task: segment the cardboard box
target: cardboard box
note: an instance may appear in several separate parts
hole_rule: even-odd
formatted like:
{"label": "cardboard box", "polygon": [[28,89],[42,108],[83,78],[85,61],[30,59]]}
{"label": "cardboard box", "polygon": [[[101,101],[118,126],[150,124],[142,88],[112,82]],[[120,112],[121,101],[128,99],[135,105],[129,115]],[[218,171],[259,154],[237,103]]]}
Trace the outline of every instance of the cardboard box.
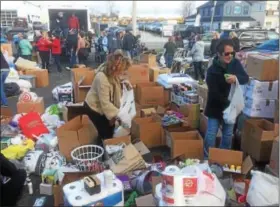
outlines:
{"label": "cardboard box", "polygon": [[177,111],[178,112],[184,115],[187,119],[183,119],[187,121],[189,127],[193,129],[197,129],[199,128],[200,120],[200,105],[198,104],[187,104],[179,106],[176,106],[178,105],[172,103],[171,106],[171,110]]}
{"label": "cardboard box", "polygon": [[274,136],[274,126],[275,128],[274,124],[266,120],[262,119],[248,119],[250,120],[246,120],[242,132],[241,144],[241,148],[243,152],[248,154],[249,155],[257,161],[262,162],[269,162],[272,146],[273,141],[275,137]]}
{"label": "cardboard box", "polygon": [[86,96],[92,85],[95,75],[95,71],[91,68],[76,68],[71,70],[71,80],[73,85],[74,93],[74,102],[77,103],[83,102],[85,100]]}
{"label": "cardboard box", "polygon": [[13,113],[11,109],[7,107],[1,107],[1,124],[8,124],[13,118]]}
{"label": "cardboard box", "polygon": [[38,69],[40,68],[36,68],[37,64],[35,61],[31,61],[26,59],[24,59],[20,57],[19,57],[15,63],[17,70],[20,71],[31,70]]}
{"label": "cardboard box", "polygon": [[44,101],[43,97],[38,97],[37,101],[35,102],[17,102],[17,112],[18,114],[32,112],[37,112],[41,114],[43,114],[45,112],[45,108]]}
{"label": "cardboard box", "polygon": [[45,69],[31,69],[29,70],[24,70],[23,73],[25,75],[31,75],[35,76],[36,87],[38,88],[47,87],[49,86],[49,75],[47,70]]}
{"label": "cardboard box", "polygon": [[13,56],[12,45],[9,43],[2,43],[1,46],[1,51],[4,55],[5,53],[6,52],[7,52],[9,57]]}
{"label": "cardboard box", "polygon": [[96,144],[98,135],[98,133],[94,125],[86,114],[81,116],[78,116],[72,119],[57,129],[58,145],[61,153],[66,157],[67,161],[71,161],[72,160],[71,155],[71,151],[77,147],[90,144]]}
{"label": "cardboard box", "polygon": [[54,202],[54,206],[64,206],[63,191],[63,187],[67,184],[71,183],[75,181],[80,180],[85,177],[91,175],[95,173],[93,172],[64,172],[64,176],[60,184],[61,185],[55,185],[53,186]]}
{"label": "cardboard box", "polygon": [[251,99],[247,97],[245,99],[245,106],[243,110],[243,113],[248,116],[252,117],[263,118],[274,118],[275,114],[276,105],[276,101],[275,100],[257,99]]}
{"label": "cardboard box", "polygon": [[156,113],[156,109],[154,108],[149,108],[145,109],[141,109],[140,113],[141,117],[146,117],[151,116],[151,115]]}
{"label": "cardboard box", "polygon": [[254,55],[249,55],[247,59],[247,72],[249,76],[254,78],[260,81],[272,81],[279,80],[279,64],[278,60],[273,58],[269,56],[265,56],[260,54],[252,54]]}
{"label": "cardboard box", "polygon": [[262,82],[257,80],[251,79],[247,85],[246,86],[246,94],[245,96],[252,99],[277,99],[278,97],[278,95],[279,81],[273,81],[267,82],[269,81],[264,81]]}
{"label": "cardboard box", "polygon": [[209,162],[212,163],[217,163],[223,166],[223,165],[228,164],[230,167],[230,165],[241,166],[241,174],[246,175],[248,174],[253,167],[253,163],[250,157],[251,156],[247,156],[244,161],[243,158],[243,152],[240,151],[228,150],[216,148],[209,148]]}
{"label": "cardboard box", "polygon": [[139,83],[145,83],[149,82],[149,68],[147,64],[134,64],[130,67],[129,68],[127,72],[129,81],[133,85],[135,85]]}
{"label": "cardboard box", "polygon": [[201,85],[197,85],[197,93],[199,97],[199,102],[201,106],[202,109],[205,110],[208,98],[208,86],[205,84]]}
{"label": "cardboard box", "polygon": [[171,134],[169,133],[174,132],[186,132],[192,130],[189,127],[179,126],[175,127],[169,128],[168,129],[164,129],[166,144],[166,147],[167,145],[170,149],[172,146],[172,141]]}
{"label": "cardboard box", "polygon": [[279,137],[277,137],[273,142],[273,143],[270,159],[269,166],[274,173],[278,176],[279,176]]}
{"label": "cardboard box", "polygon": [[80,103],[76,104],[69,104],[65,106],[63,105],[61,108],[62,115],[63,119],[65,122],[69,121],[77,116],[85,114],[83,103]]}
{"label": "cardboard box", "polygon": [[133,139],[140,139],[148,148],[161,146],[165,145],[164,135],[162,126],[160,121],[155,119],[152,115],[151,117],[140,118],[136,118],[132,120],[131,134]]}
{"label": "cardboard box", "polygon": [[141,141],[140,141],[136,143],[135,142],[134,146],[143,158],[147,163],[152,163],[153,161],[153,156],[152,154],[145,144]]}
{"label": "cardboard box", "polygon": [[277,123],[273,125],[275,126],[274,130],[274,137],[278,137],[279,135],[279,124]]}
{"label": "cardboard box", "polygon": [[149,194],[144,196],[138,197],[135,199],[136,206],[156,206],[153,195],[151,194]]}
{"label": "cardboard box", "polygon": [[157,66],[156,57],[156,55],[152,54],[141,54],[140,57],[140,62],[146,64],[148,64],[149,67],[153,67]]}
{"label": "cardboard box", "polygon": [[166,68],[162,68],[162,69],[158,67],[152,67],[149,69],[150,81],[153,82],[157,82],[157,79],[160,74],[163,74],[170,73],[170,69]]}
{"label": "cardboard box", "polygon": [[164,90],[162,86],[159,86],[155,83],[140,83],[136,85],[136,100],[140,105],[144,106],[148,106],[159,105],[164,106]]}
{"label": "cardboard box", "polygon": [[166,106],[170,104],[171,90],[169,89],[164,89],[164,106]]}
{"label": "cardboard box", "polygon": [[275,108],[274,119],[274,123],[279,123],[279,100],[275,100]]}
{"label": "cardboard box", "polygon": [[201,161],[204,157],[203,152],[203,140],[198,131],[190,131],[188,132],[172,132],[170,133],[172,142],[171,147],[171,157],[174,158],[181,155],[185,155],[188,158],[194,158],[201,159]]}
{"label": "cardboard box", "polygon": [[105,139],[103,140],[104,152],[105,159],[108,160],[110,156],[108,154],[105,148],[107,144],[108,145],[117,145],[123,143],[127,144],[125,145],[131,144],[131,136],[124,136],[122,137],[118,137],[109,139]]}

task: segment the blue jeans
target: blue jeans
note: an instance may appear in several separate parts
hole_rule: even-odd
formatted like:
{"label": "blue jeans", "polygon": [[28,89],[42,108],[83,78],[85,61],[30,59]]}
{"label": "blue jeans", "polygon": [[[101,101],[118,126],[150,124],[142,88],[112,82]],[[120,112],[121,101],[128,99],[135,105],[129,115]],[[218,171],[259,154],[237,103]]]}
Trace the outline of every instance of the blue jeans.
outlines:
{"label": "blue jeans", "polygon": [[166,65],[168,68],[171,68],[173,60],[174,55],[173,57],[173,55],[167,55],[169,54],[165,55],[165,59]]}
{"label": "blue jeans", "polygon": [[61,67],[60,59],[60,55],[58,54],[53,54],[53,56],[55,63],[57,67],[57,71],[60,72],[62,72]]}
{"label": "blue jeans", "polygon": [[0,90],[1,94],[1,105],[8,105],[8,103],[6,95],[4,89],[4,85],[5,81],[8,76],[9,72],[7,71],[1,71],[1,88],[0,86],[1,90],[0,88],[1,92]]}
{"label": "blue jeans", "polygon": [[73,68],[74,65],[77,64],[77,57],[76,52],[71,51],[70,64],[70,68]]}
{"label": "blue jeans", "polygon": [[218,119],[208,118],[208,126],[204,142],[204,151],[205,157],[208,157],[209,148],[214,147],[215,147],[216,138],[219,128],[220,124],[223,124],[222,125],[222,138],[219,149],[220,148],[225,149],[231,149],[232,139],[233,132],[234,126],[233,124],[227,124],[222,121],[222,123],[220,123],[220,121]]}

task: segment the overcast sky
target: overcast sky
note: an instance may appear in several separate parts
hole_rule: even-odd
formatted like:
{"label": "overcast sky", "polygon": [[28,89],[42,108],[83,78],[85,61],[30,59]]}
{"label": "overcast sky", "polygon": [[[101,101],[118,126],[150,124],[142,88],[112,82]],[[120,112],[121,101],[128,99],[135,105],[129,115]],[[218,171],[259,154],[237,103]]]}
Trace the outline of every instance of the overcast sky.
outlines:
{"label": "overcast sky", "polygon": [[[137,1],[137,16],[142,17],[176,17],[181,16],[182,12],[182,1]],[[93,12],[100,13],[104,13],[108,12],[108,1],[71,1],[71,4],[82,4],[91,7]],[[132,9],[132,1],[112,1],[116,10],[120,11],[120,16],[130,16]],[[49,1],[30,1],[37,4],[46,5],[54,3],[55,5],[64,4],[64,5],[68,3],[67,1],[57,1],[53,2]],[[192,1],[196,8],[207,1]]]}

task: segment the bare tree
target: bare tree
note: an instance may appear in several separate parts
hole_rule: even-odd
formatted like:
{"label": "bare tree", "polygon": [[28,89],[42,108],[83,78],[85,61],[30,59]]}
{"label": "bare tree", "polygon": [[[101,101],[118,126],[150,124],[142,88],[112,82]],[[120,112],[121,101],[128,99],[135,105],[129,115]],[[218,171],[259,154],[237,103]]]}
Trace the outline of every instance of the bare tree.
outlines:
{"label": "bare tree", "polygon": [[182,4],[182,14],[184,18],[189,16],[193,14],[195,10],[195,6],[193,2],[191,1],[184,1]]}
{"label": "bare tree", "polygon": [[114,1],[109,1],[111,0],[107,1],[107,5],[108,15],[109,16],[113,15],[111,14],[114,13],[114,9],[115,5]]}

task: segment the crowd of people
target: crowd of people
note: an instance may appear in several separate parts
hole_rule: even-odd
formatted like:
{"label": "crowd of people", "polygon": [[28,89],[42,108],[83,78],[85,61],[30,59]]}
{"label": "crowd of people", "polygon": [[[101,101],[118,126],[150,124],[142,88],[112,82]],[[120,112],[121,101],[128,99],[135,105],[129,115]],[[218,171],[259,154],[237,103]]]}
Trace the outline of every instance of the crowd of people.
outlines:
{"label": "crowd of people", "polygon": [[[188,44],[186,49],[188,50],[188,56],[191,56],[193,64],[195,75],[194,79],[196,80],[200,80],[200,82],[204,82],[205,76],[204,72],[202,68],[202,64],[204,59],[205,49],[205,45],[202,39],[202,35],[200,34],[196,34],[192,31],[191,34],[189,38],[188,39]],[[175,35],[175,39],[174,37],[169,37],[168,41],[164,46],[164,55],[166,66],[171,69],[174,56],[177,49],[178,48],[184,48],[184,44],[180,36],[181,35]],[[220,34],[214,30],[213,35],[211,42],[210,49],[211,63],[213,58],[213,57],[217,55],[217,46],[220,41]],[[235,53],[240,51],[240,45],[239,40],[236,33],[232,31],[233,32],[230,32],[229,36],[232,41],[234,48]]]}

